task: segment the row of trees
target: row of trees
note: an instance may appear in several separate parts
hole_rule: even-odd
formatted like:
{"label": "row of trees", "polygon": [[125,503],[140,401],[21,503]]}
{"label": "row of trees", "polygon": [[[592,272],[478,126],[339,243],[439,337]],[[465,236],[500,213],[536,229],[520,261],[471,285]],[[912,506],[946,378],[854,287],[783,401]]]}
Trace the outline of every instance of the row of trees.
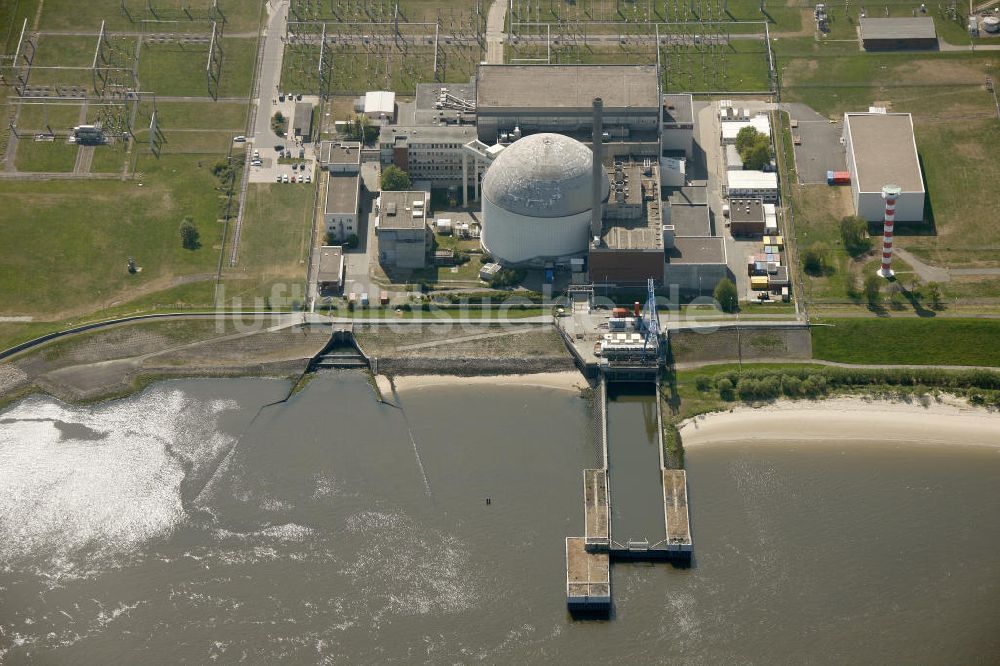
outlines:
{"label": "row of trees", "polygon": [[698,391],[707,392],[714,388],[722,399],[729,401],[737,399],[746,401],[775,399],[779,397],[818,397],[838,388],[879,387],[913,390],[918,393],[924,393],[933,388],[966,393],[979,404],[1000,404],[1000,373],[986,370],[949,371],[932,368],[909,369],[817,368],[791,368],[779,370],[751,370],[740,373],[733,371],[718,374],[711,378],[703,376],[696,379]]}

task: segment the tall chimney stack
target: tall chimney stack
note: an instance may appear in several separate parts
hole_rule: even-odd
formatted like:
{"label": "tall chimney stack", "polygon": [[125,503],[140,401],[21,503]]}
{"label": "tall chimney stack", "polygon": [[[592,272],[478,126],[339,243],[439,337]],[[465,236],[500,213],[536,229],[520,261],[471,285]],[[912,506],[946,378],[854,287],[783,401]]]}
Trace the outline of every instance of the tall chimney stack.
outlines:
{"label": "tall chimney stack", "polygon": [[605,178],[603,166],[603,101],[601,97],[593,98],[593,133],[592,148],[593,154],[592,177],[591,237],[600,237],[602,233],[602,219],[603,215],[602,204],[603,182]]}
{"label": "tall chimney stack", "polygon": [[901,187],[894,185],[887,185],[882,188],[882,196],[885,202],[883,241],[883,246],[881,267],[878,272],[880,276],[887,279],[893,277],[893,272],[891,268],[892,250],[894,225],[895,209],[898,196],[901,192]]}

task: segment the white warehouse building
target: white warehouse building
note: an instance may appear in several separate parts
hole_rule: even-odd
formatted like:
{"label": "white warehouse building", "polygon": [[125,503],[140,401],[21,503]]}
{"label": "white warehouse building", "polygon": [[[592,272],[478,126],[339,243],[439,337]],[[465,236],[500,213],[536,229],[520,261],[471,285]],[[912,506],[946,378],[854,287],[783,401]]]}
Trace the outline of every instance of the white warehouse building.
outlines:
{"label": "white warehouse building", "polygon": [[925,188],[914,137],[912,118],[909,113],[895,113],[868,112],[844,114],[844,141],[854,203],[857,215],[868,221],[875,222],[884,220],[884,202],[880,192],[885,185],[898,185],[902,190],[896,202],[895,217],[896,222],[918,222],[923,220],[925,195]]}
{"label": "white warehouse building", "polygon": [[[539,259],[571,256],[587,252],[590,233],[593,153],[587,146],[565,135],[542,133],[528,136],[517,141],[501,152],[488,168],[482,184],[483,227],[481,241],[485,250],[500,262],[517,264]],[[603,178],[602,202],[608,199],[610,188],[608,178]]]}

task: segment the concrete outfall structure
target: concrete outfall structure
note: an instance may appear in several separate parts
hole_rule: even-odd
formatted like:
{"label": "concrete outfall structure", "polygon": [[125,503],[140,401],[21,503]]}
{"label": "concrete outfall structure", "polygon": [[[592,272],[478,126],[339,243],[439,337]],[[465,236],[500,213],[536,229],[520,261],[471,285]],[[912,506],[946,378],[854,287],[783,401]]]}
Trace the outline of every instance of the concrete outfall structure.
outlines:
{"label": "concrete outfall structure", "polygon": [[891,268],[893,235],[893,229],[895,217],[895,208],[897,199],[901,191],[901,187],[894,185],[887,185],[882,188],[882,196],[885,201],[885,205],[883,239],[882,260],[879,272],[880,276],[887,279],[892,278],[894,274]]}

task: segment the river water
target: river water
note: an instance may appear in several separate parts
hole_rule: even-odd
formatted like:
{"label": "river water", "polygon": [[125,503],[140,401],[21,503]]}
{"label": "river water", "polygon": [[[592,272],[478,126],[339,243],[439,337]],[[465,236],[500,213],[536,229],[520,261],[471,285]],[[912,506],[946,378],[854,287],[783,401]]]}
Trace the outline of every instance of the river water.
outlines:
{"label": "river water", "polygon": [[687,452],[695,559],[691,569],[621,563],[613,566],[614,617],[609,621],[574,621],[565,613],[563,538],[583,534],[582,470],[596,461],[588,403],[574,392],[522,387],[466,386],[405,391],[399,408],[378,404],[361,373],[324,373],[287,402],[260,408],[284,397],[288,384],[271,380],[188,380],[161,383],[132,398],[82,409],[35,397],[0,413],[0,663],[82,664],[192,662],[301,663],[634,661],[639,662],[989,662],[1000,650],[1000,454],[985,448],[888,446],[873,444],[711,445]]}

